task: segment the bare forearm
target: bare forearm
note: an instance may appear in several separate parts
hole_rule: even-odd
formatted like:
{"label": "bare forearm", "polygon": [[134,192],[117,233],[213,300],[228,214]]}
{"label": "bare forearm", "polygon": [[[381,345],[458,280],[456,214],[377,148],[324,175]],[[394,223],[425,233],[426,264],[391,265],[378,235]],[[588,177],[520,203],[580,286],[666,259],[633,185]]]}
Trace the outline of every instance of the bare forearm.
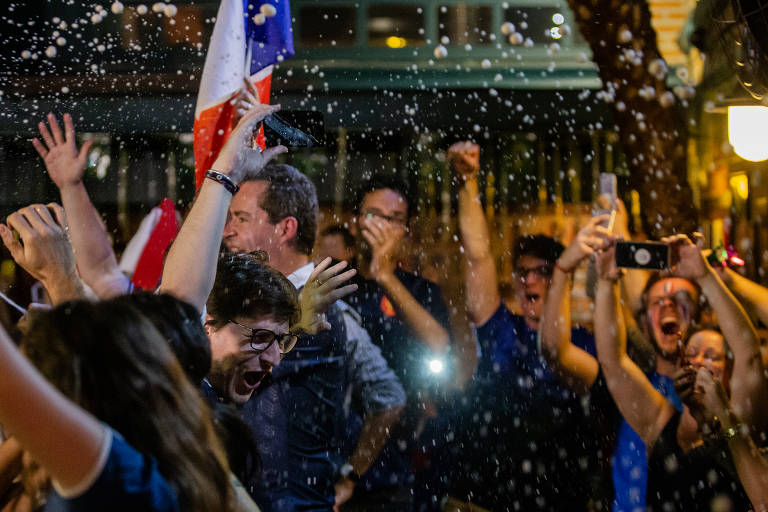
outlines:
{"label": "bare forearm", "polygon": [[60,189],[63,206],[65,210],[69,227],[69,234],[79,271],[84,282],[90,286],[99,297],[104,298],[125,292],[128,286],[128,280],[119,269],[117,261],[109,238],[104,228],[100,215],[92,203],[83,183],[79,181],[78,185],[69,185]]}
{"label": "bare forearm", "polygon": [[459,227],[467,259],[471,261],[487,257],[491,252],[490,238],[487,225],[480,198],[478,185],[475,179],[468,179],[459,190]]}
{"label": "bare forearm", "polygon": [[541,326],[542,353],[549,364],[557,367],[560,363],[559,357],[564,349],[570,342],[570,306],[569,287],[569,275],[557,268],[554,272],[544,305]]}
{"label": "bare forearm", "polygon": [[214,282],[221,239],[231,198],[231,194],[222,186],[211,180],[204,180],[197,198],[168,253],[162,275],[161,291],[175,296],[192,304],[202,311]]}
{"label": "bare forearm", "polygon": [[500,297],[498,290],[498,279],[491,249],[490,237],[487,224],[480,200],[477,183],[474,179],[468,179],[459,191],[459,227],[462,239],[463,249],[467,264],[466,273],[466,288],[468,308],[472,321],[479,325],[484,324],[490,317],[499,305]]}
{"label": "bare forearm", "polygon": [[717,275],[713,269],[709,269],[708,274],[697,280],[718,318],[718,322],[734,356],[734,369],[731,384],[731,403],[736,413],[751,427],[761,431],[766,423],[766,415],[762,412],[768,404],[768,385],[763,370],[759,339],[754,328],[745,311]]}
{"label": "bare forearm", "polygon": [[725,269],[725,273],[726,277],[725,282],[729,288],[742,302],[747,307],[766,325],[768,325],[768,289],[744,277],[730,269]]}
{"label": "bare forearm", "polygon": [[13,345],[5,332],[0,329],[0,373],[3,377],[3,384],[0,388],[0,423],[17,438],[21,445],[65,488],[75,487],[96,464],[104,434],[104,429],[99,422],[63,396],[35,370]]}
{"label": "bare forearm", "polygon": [[378,413],[374,413],[367,416],[363,425],[359,439],[355,449],[348,461],[358,475],[362,475],[370,468],[371,464],[375,461],[388,438],[392,427],[398,420],[403,409],[403,406]]}
{"label": "bare forearm", "polygon": [[754,328],[745,311],[713,270],[709,269],[707,275],[697,280],[705,296],[715,312],[724,335],[734,353],[734,357],[751,357],[759,352],[759,339]]}
{"label": "bare forearm", "polygon": [[733,415],[725,414],[723,418],[723,431],[734,426],[736,434],[727,441],[738,476],[753,506],[755,511],[768,511],[768,463],[753,441],[748,431],[729,423]]}
{"label": "bare forearm", "polygon": [[394,274],[385,274],[378,278],[377,282],[382,286],[397,312],[401,315],[405,323],[416,338],[424,343],[434,351],[439,352],[446,351],[450,343],[450,338],[447,330],[437,322],[434,318],[412,295]]}
{"label": "bare forearm", "polygon": [[91,298],[81,280],[74,272],[72,275],[62,276],[50,279],[43,283],[51,299],[53,305],[55,306],[64,302],[79,299],[89,299]]}
{"label": "bare forearm", "polygon": [[544,307],[543,316],[544,320],[541,325],[542,352],[549,365],[554,369],[563,383],[575,392],[582,393],[588,391],[596,379],[598,371],[598,364],[594,357],[582,349],[572,344],[571,335],[569,275],[556,268]]}
{"label": "bare forearm", "polygon": [[600,279],[598,283],[597,295],[595,303],[595,340],[600,364],[609,390],[621,414],[648,446],[652,445],[675,410],[659,392],[655,390],[648,379],[634,362],[626,355],[626,332],[622,315],[617,311],[620,306],[618,285],[614,282]]}
{"label": "bare forearm", "polygon": [[595,304],[595,314],[594,319],[595,339],[599,362],[607,369],[615,369],[619,367],[622,355],[626,353],[626,341],[623,317],[618,314],[619,301],[618,288],[615,282],[600,279],[598,283]]}

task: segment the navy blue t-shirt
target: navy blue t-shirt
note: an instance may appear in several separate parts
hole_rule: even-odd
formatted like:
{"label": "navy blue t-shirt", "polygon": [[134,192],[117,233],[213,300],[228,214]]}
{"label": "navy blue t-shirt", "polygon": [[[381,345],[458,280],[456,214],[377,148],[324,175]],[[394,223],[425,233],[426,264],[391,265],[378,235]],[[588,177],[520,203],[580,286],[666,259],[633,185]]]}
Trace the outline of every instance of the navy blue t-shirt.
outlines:
{"label": "navy blue t-shirt", "polygon": [[[476,330],[481,352],[474,381],[466,392],[460,395],[454,407],[456,415],[449,434],[450,450],[455,462],[449,491],[451,496],[495,511],[514,510],[580,510],[585,509],[589,486],[587,482],[589,472],[594,470],[600,430],[589,396],[580,397],[565,388],[540,354],[537,331],[528,327],[523,317],[511,313],[502,302],[490,319]],[[596,356],[593,336],[583,328],[575,328],[570,335],[573,344]]]}
{"label": "navy blue t-shirt", "polygon": [[44,508],[45,512],[66,512],[108,510],[112,512],[128,511],[169,512],[177,512],[179,508],[176,492],[159,472],[156,461],[136,450],[117,433],[112,432],[111,446],[104,467],[95,482],[86,490],[78,496],[64,499],[54,491],[49,497]]}
{"label": "navy blue t-shirt", "polygon": [[[434,357],[431,350],[425,343],[415,338],[411,330],[398,314],[378,283],[358,276],[353,282],[358,285],[358,290],[344,300],[361,316],[363,326],[368,332],[372,340],[380,349],[389,366],[395,373],[406,391],[408,401],[399,426],[394,429],[377,459],[363,477],[361,486],[370,489],[409,484],[413,481],[410,456],[416,422],[419,415],[417,395],[435,387],[435,378],[428,372],[428,361]],[[415,274],[396,268],[395,275],[414,298],[439,324],[448,329],[449,323],[449,314],[440,289],[436,284]],[[362,418],[353,417],[348,420],[347,436],[356,442],[362,425]]]}

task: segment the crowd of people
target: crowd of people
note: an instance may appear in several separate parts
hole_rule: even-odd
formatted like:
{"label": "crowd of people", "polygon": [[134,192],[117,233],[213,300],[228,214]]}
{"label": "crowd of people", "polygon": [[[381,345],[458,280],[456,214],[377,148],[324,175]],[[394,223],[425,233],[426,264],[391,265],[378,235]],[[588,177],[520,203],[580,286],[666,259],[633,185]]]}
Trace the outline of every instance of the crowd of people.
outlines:
{"label": "crowd of people", "polygon": [[[414,210],[406,184],[391,175],[375,175],[360,189],[351,223],[318,231],[318,201],[313,183],[294,167],[272,161],[287,148],[252,149],[253,129],[278,106],[254,105],[244,113],[207,175],[165,258],[157,290],[138,291],[120,267],[105,227],[83,184],[89,143],[78,148],[72,118],[49,115],[33,142],[61,196],[61,204],[33,204],[10,215],[0,227],[0,237],[15,262],[45,287],[51,305],[31,308],[17,325],[0,329],[0,511],[60,510],[247,511],[415,511],[652,510],[768,511],[768,464],[760,448],[768,443],[768,385],[756,322],[768,323],[768,290],[719,263],[710,263],[699,234],[676,234],[662,240],[671,255],[669,269],[653,273],[616,267],[616,244],[630,236],[622,203],[615,202],[612,227],[607,214],[590,218],[567,247],[543,234],[526,235],[511,243],[518,309],[503,301],[478,183],[480,148],[468,140],[446,148],[459,187],[458,211],[468,315],[475,337],[453,336],[449,308],[436,284],[401,267],[400,254]],[[572,274],[586,265],[594,270],[588,288],[594,304],[593,331],[571,324]],[[446,379],[433,378],[446,364]]]}

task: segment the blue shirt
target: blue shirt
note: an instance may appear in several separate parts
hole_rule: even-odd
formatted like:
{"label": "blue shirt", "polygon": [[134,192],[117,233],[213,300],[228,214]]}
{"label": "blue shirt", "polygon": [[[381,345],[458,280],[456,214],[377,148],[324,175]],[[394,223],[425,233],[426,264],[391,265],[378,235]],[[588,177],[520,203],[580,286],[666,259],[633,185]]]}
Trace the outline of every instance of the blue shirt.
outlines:
{"label": "blue shirt", "polygon": [[[613,505],[613,512],[641,512],[646,510],[646,497],[648,477],[648,464],[646,446],[641,438],[622,417],[612,462],[612,472],[615,494]],[[647,375],[653,387],[672,403],[678,411],[682,411],[682,404],[674,389],[673,379],[655,372]]]}
{"label": "blue shirt", "polygon": [[[455,460],[450,496],[493,510],[577,510],[586,508],[589,468],[593,468],[599,432],[590,416],[589,396],[584,400],[562,386],[541,355],[536,331],[527,326],[523,317],[511,313],[502,302],[490,319],[476,330],[481,352],[474,381],[468,391],[458,398],[458,417],[454,420],[449,438],[455,438],[450,448]],[[584,328],[572,329],[571,340],[575,345],[595,356],[594,339]]]}
{"label": "blue shirt", "polygon": [[[423,411],[418,409],[419,396],[436,385],[434,379],[426,370],[428,361],[432,358],[432,351],[427,345],[413,336],[412,330],[403,320],[385,294],[383,288],[375,281],[362,278],[358,275],[352,282],[358,285],[358,290],[345,299],[361,317],[363,326],[370,335],[371,341],[379,347],[383,356],[402,384],[408,398],[400,423],[396,425],[378,457],[361,480],[360,486],[370,490],[395,486],[412,485],[414,478],[411,463],[411,451],[414,447],[413,433]],[[438,323],[447,329],[449,324],[449,314],[440,289],[436,284],[415,274],[396,269],[394,274],[414,298]],[[347,437],[356,440],[359,436],[363,421],[359,415],[352,415],[347,418]]]}
{"label": "blue shirt", "polygon": [[113,512],[129,511],[170,512],[180,511],[176,492],[159,472],[155,460],[137,451],[118,434],[112,430],[111,435],[111,444],[105,464],[98,477],[85,491],[74,497],[64,498],[54,491],[50,495],[44,508],[45,512],[68,512],[106,510]]}

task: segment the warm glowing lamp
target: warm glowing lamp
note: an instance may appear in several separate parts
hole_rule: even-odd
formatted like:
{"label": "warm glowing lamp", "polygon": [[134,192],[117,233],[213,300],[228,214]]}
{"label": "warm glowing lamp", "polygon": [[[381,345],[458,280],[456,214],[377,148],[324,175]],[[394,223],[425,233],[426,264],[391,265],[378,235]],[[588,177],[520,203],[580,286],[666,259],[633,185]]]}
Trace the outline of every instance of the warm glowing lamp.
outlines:
{"label": "warm glowing lamp", "polygon": [[768,136],[766,136],[766,127],[768,127],[768,107],[762,106],[728,106],[728,136],[735,153],[743,159],[756,162],[768,159]]}
{"label": "warm glowing lamp", "polygon": [[386,40],[386,45],[391,48],[402,48],[406,46],[407,42],[405,38],[401,37],[393,36],[389,36]]}
{"label": "warm glowing lamp", "polygon": [[747,199],[749,195],[749,182],[748,177],[744,174],[740,174],[731,176],[729,180],[731,188],[735,192],[737,196],[743,200]]}

